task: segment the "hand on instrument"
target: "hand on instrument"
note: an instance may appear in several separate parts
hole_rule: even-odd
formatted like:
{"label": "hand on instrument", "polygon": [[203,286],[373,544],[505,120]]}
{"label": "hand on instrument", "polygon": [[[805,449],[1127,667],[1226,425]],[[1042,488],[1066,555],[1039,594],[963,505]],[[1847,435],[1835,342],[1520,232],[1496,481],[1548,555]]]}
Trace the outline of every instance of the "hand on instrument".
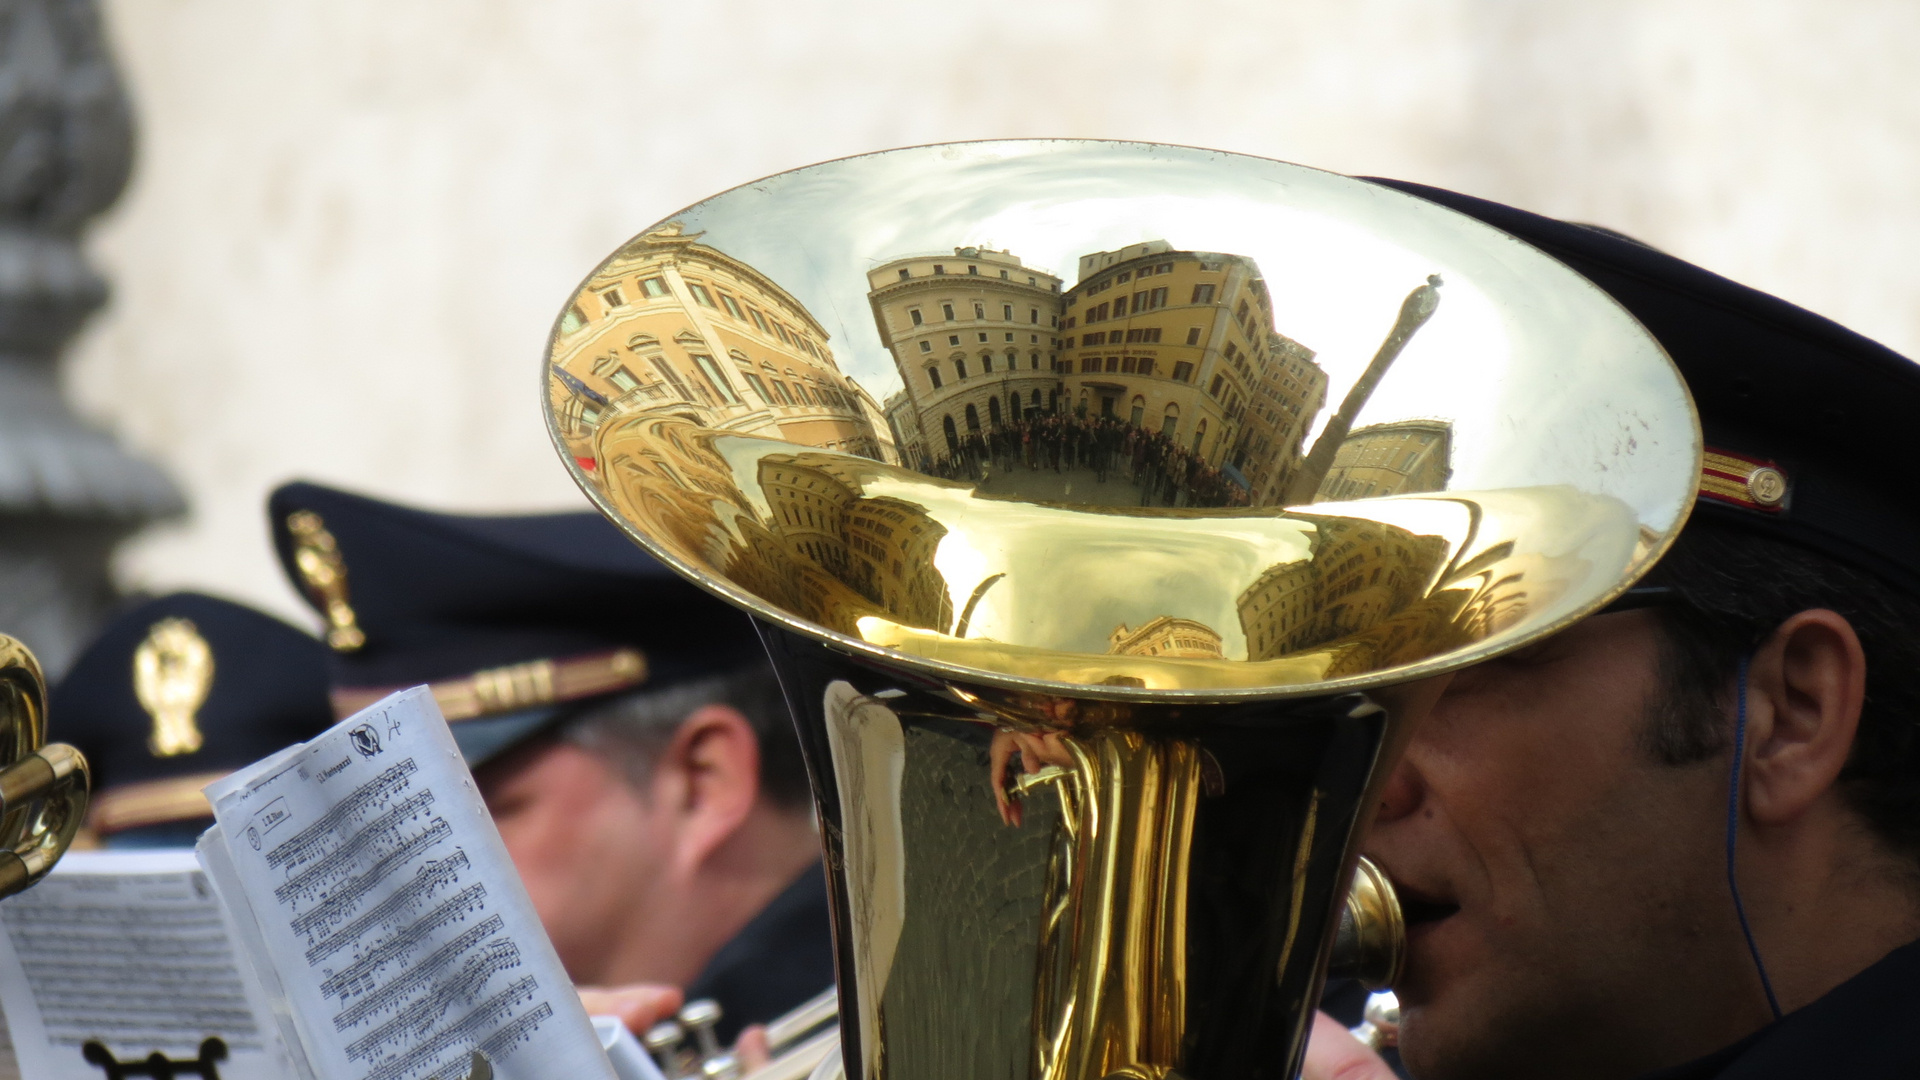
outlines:
{"label": "hand on instrument", "polygon": [[655,1024],[673,1017],[682,1004],[684,996],[680,989],[672,986],[651,984],[631,984],[615,987],[597,987],[577,986],[576,990],[588,1015],[616,1016],[638,1037]]}
{"label": "hand on instrument", "polygon": [[1010,794],[1008,788],[1015,778],[1010,767],[1016,754],[1020,758],[1020,773],[1033,773],[1048,765],[1067,767],[1073,764],[1072,754],[1065,747],[1063,736],[1057,732],[1033,734],[1003,730],[995,734],[990,745],[990,779],[1000,816],[1004,824],[1017,826],[1023,823],[1022,803]]}
{"label": "hand on instrument", "polygon": [[1339,1022],[1323,1012],[1316,1012],[1300,1080],[1396,1080],[1396,1075],[1380,1056],[1362,1044]]}
{"label": "hand on instrument", "polygon": [[738,1037],[732,1052],[741,1065],[743,1073],[750,1074],[770,1062],[772,1057],[769,1043],[767,1026],[755,1023],[744,1028]]}

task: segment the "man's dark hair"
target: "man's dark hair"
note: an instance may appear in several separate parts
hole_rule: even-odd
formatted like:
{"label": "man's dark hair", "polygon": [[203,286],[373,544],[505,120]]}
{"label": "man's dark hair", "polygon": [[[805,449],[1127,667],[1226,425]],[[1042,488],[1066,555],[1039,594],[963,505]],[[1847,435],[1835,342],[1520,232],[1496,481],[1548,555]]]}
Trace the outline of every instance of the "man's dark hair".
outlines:
{"label": "man's dark hair", "polygon": [[589,707],[560,726],[558,737],[590,750],[615,756],[635,784],[646,783],[655,754],[672,738],[680,723],[695,711],[708,705],[727,705],[743,715],[759,740],[760,789],[773,804],[794,811],[809,804],[810,788],[795,729],[776,675],[767,664],[757,664],[717,676],[681,683],[661,689],[641,689]]}
{"label": "man's dark hair", "polygon": [[1867,659],[1866,693],[1857,735],[1837,786],[1880,841],[1910,860],[1920,862],[1920,600],[1868,574],[1815,552],[1740,529],[1697,520],[1688,525],[1646,582],[1671,588],[1676,602],[1658,607],[1665,633],[1660,665],[1666,692],[1656,705],[1645,735],[1649,751],[1666,764],[1685,765],[1716,757],[1730,747],[1734,725],[1734,684],[1740,661],[1792,614],[1822,607],[1843,615],[1857,632]]}

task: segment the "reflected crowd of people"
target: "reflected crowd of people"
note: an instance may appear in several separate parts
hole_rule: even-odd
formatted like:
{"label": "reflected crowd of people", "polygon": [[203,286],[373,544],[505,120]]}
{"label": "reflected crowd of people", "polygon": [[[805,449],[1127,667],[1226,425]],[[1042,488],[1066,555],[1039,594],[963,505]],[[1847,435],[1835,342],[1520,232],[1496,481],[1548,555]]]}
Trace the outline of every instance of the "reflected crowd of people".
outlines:
{"label": "reflected crowd of people", "polygon": [[991,424],[987,431],[970,431],[959,439],[953,451],[919,463],[921,471],[950,480],[985,481],[990,467],[1010,472],[1024,467],[1028,472],[1090,470],[1101,485],[1116,473],[1138,489],[1140,506],[1191,507],[1225,507],[1250,505],[1248,490],[1224,470],[1206,462],[1202,456],[1165,435],[1114,415],[1035,414],[1006,424]]}

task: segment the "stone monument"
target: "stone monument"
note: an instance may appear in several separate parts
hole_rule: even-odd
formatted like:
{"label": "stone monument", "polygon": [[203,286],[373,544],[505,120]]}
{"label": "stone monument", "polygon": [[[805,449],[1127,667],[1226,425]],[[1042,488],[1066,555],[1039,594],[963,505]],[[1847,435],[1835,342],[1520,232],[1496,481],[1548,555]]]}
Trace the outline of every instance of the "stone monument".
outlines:
{"label": "stone monument", "polygon": [[55,377],[60,350],[107,297],[105,282],[85,263],[78,239],[85,223],[117,199],[128,177],[132,148],[131,120],[123,89],[110,61],[94,0],[0,0],[0,626],[33,647],[51,675],[61,672],[114,598],[107,562],[115,545],[145,523],[183,511],[182,495],[157,468],[128,454],[107,434],[80,421],[64,402]]}

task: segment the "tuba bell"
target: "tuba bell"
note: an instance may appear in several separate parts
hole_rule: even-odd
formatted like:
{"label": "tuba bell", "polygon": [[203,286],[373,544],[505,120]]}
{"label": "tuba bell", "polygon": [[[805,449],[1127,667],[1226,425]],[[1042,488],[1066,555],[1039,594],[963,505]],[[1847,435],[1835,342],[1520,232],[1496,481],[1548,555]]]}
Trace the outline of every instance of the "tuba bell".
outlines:
{"label": "tuba bell", "polygon": [[936,145],[861,156],[779,174],[699,202],[642,232],[597,266],[563,306],[550,336],[541,389],[550,435],[583,492],[632,538],[671,568],[756,617],[794,713],[813,783],[835,919],[843,1073],[857,1080],[1008,1076],[1045,1080],[1294,1077],[1329,968],[1389,986],[1405,950],[1391,881],[1356,850],[1388,770],[1443,675],[1549,635],[1608,604],[1661,555],[1689,513],[1699,471],[1699,429],[1684,383],[1657,343],[1613,301],[1567,267],[1489,226],[1380,185],[1269,160],[1181,147],[1085,140]]}
{"label": "tuba bell", "polygon": [[46,743],[46,689],[41,670],[31,651],[13,638],[0,633],[0,899],[21,891],[38,882],[70,848],[84,820],[89,794],[89,770],[83,754],[64,743]]}

